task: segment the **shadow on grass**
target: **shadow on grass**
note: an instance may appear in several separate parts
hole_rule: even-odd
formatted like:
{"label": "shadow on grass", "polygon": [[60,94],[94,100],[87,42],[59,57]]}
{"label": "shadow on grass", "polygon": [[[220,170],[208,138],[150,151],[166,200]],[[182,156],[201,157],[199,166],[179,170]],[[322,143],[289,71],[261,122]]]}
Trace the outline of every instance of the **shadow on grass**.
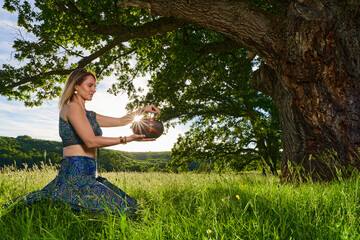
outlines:
{"label": "shadow on grass", "polygon": [[123,235],[126,230],[124,227],[118,227],[126,221],[126,217],[116,217],[112,215],[96,214],[85,210],[81,211],[73,210],[70,207],[60,203],[53,203],[48,200],[43,200],[26,206],[20,205],[10,210],[6,209],[2,211],[0,221],[0,236],[6,237],[2,239],[115,239],[119,235]]}

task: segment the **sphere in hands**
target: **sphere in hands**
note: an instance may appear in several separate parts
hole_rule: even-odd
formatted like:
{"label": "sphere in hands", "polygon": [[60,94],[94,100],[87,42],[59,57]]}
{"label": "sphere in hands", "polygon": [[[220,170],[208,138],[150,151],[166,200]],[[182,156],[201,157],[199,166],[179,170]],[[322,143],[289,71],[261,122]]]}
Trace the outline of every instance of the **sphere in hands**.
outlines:
{"label": "sphere in hands", "polygon": [[148,138],[157,138],[161,136],[164,130],[164,127],[162,122],[158,120],[152,119],[141,119],[138,121],[133,122],[132,127],[131,127],[134,134],[145,135],[147,139]]}

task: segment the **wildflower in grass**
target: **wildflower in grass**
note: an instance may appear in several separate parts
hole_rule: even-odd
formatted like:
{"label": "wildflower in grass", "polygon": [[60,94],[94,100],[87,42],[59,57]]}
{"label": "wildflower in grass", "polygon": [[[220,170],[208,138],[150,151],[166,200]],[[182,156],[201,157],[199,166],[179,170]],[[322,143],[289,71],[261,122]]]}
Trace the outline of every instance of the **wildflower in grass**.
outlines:
{"label": "wildflower in grass", "polygon": [[240,197],[239,194],[238,196],[237,194],[236,197],[239,201]]}
{"label": "wildflower in grass", "polygon": [[207,229],[206,232],[208,234],[210,234],[212,231],[209,229]]}

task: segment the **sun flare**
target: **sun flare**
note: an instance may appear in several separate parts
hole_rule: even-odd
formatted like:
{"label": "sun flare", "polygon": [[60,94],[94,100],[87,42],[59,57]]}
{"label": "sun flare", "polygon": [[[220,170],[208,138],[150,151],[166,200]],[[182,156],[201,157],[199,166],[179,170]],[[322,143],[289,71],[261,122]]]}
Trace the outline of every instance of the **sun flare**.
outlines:
{"label": "sun flare", "polygon": [[141,115],[135,115],[134,118],[133,122],[138,122],[144,117]]}

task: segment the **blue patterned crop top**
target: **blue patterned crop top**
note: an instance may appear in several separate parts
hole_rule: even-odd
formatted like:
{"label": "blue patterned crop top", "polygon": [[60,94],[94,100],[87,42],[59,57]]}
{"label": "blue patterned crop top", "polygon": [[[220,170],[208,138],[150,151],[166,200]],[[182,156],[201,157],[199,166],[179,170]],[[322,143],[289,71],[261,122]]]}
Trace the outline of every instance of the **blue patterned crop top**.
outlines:
{"label": "blue patterned crop top", "polygon": [[[59,121],[59,134],[62,139],[63,145],[63,147],[79,144],[84,144],[80,137],[78,135],[73,127],[70,122],[66,121],[64,121],[60,116]],[[97,121],[96,120],[96,113],[92,111],[86,111],[86,115],[89,121],[94,132],[95,136],[100,136],[102,135],[102,131]]]}

